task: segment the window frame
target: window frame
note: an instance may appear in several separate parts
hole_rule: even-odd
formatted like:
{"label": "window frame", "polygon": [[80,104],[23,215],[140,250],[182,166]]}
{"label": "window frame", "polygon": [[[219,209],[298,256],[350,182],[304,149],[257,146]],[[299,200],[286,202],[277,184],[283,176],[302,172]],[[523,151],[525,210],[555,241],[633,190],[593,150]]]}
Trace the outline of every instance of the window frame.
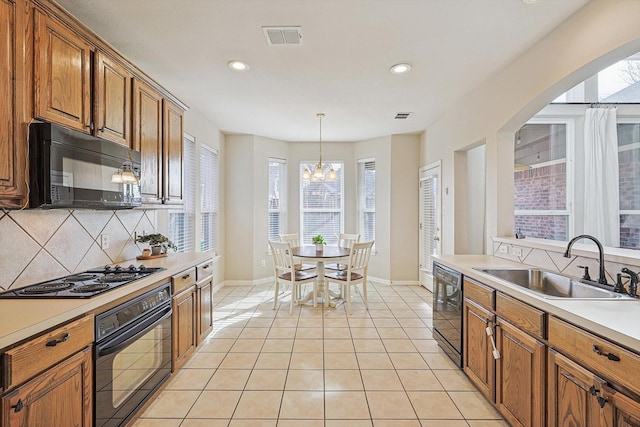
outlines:
{"label": "window frame", "polygon": [[[194,251],[196,247],[196,225],[197,217],[196,213],[197,187],[197,176],[198,170],[197,165],[198,151],[198,143],[195,137],[185,132],[183,135],[183,151],[184,155],[183,162],[184,166],[183,173],[184,180],[183,184],[185,188],[182,209],[169,211],[169,237],[178,247],[178,252],[185,252]],[[172,226],[179,216],[182,218],[182,226],[180,231],[172,230]],[[186,156],[188,143],[192,144],[191,151],[193,158],[190,163]],[[189,204],[188,197],[191,197],[191,203],[192,211],[186,211]],[[176,232],[182,234],[182,240],[178,240],[175,235]],[[188,166],[194,167],[190,175],[187,172]],[[193,182],[189,183],[187,179],[189,175],[193,177]],[[189,222],[191,222],[190,227],[184,227]],[[188,189],[191,184],[191,190]]]}
{"label": "window frame", "polygon": [[[287,227],[288,180],[287,167],[287,160],[273,157],[268,157],[268,187],[268,206],[267,229],[267,240],[277,240],[278,235],[286,233]],[[281,180],[280,190],[284,197],[278,197],[279,205],[278,209],[273,209],[271,206],[271,171],[272,163],[277,163],[281,165],[280,170],[279,177]],[[279,223],[279,232],[272,236],[271,226],[272,228],[271,213],[279,213],[278,221]]]}
{"label": "window frame", "polygon": [[[515,209],[515,194],[514,197],[514,223],[517,216],[567,216],[567,236],[573,236],[575,228],[575,173],[574,169],[575,157],[575,118],[572,116],[546,116],[542,117],[533,117],[524,124],[543,124],[547,125],[560,124],[565,125],[566,138],[565,157],[565,171],[566,175],[565,180],[566,190],[565,210],[519,210]],[[542,163],[535,167],[542,167],[561,163],[563,160],[556,160]],[[515,138],[513,151],[515,154]]]}
{"label": "window frame", "polygon": [[[220,167],[219,160],[219,154],[218,150],[205,144],[200,144],[200,197],[201,203],[199,212],[200,216],[200,239],[199,244],[200,252],[205,252],[210,251],[217,254],[219,241],[218,242],[219,202],[219,171]],[[205,151],[211,152],[213,161],[213,171],[211,176],[213,188],[212,187],[213,198],[211,202],[212,209],[205,210],[206,204],[204,198],[206,194],[205,186],[208,181],[204,175],[206,168],[202,167],[203,157]],[[209,227],[213,227],[212,241],[205,246],[207,239],[205,239],[205,214],[213,214],[213,220]]]}
{"label": "window frame", "polygon": [[[299,215],[299,222],[300,244],[303,246],[311,244],[304,241],[304,214],[313,212],[318,213],[339,213],[340,223],[338,233],[344,233],[345,202],[344,183],[345,179],[345,161],[324,160],[323,165],[340,165],[340,170],[339,174],[340,180],[340,209],[304,209],[304,182],[309,180],[302,179],[302,174],[306,166],[307,167],[318,162],[306,160],[301,160],[299,163],[299,174],[300,178],[299,183],[299,200],[300,204]],[[338,236],[324,236],[325,240],[329,239],[329,241],[338,239]]]}
{"label": "window frame", "polygon": [[[358,232],[361,237],[361,241],[366,241],[373,240],[375,243],[376,208],[377,201],[376,184],[374,181],[374,208],[369,208],[366,207],[365,191],[367,186],[364,177],[364,172],[361,180],[360,166],[364,168],[363,172],[366,171],[366,163],[373,163],[373,170],[376,171],[376,162],[375,158],[365,158],[363,159],[358,159],[356,167],[357,179],[357,183],[356,187],[358,204]],[[364,230],[366,229],[365,224],[365,214],[369,214],[372,213],[374,223],[373,228],[373,236],[365,236]]]}

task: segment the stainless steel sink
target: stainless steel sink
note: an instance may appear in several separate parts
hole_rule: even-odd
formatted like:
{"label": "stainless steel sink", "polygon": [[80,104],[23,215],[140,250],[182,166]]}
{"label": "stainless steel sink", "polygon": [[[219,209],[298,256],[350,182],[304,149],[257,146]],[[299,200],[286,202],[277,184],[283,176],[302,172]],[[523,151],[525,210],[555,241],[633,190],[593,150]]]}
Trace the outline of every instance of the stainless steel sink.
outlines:
{"label": "stainless steel sink", "polygon": [[618,293],[581,282],[566,276],[534,268],[530,269],[488,269],[474,268],[476,270],[506,281],[519,286],[544,298],[551,299],[577,299],[600,300],[616,299],[623,300],[636,300],[627,295]]}

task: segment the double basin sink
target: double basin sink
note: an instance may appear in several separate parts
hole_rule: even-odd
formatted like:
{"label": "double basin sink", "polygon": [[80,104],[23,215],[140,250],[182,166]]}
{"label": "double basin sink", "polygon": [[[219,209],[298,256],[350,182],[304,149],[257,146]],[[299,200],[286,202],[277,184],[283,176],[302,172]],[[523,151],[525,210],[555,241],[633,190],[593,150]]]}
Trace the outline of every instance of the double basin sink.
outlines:
{"label": "double basin sink", "polygon": [[625,294],[615,292],[576,280],[566,276],[534,268],[526,269],[492,269],[474,268],[478,271],[521,287],[546,299],[572,299],[595,300],[637,300]]}

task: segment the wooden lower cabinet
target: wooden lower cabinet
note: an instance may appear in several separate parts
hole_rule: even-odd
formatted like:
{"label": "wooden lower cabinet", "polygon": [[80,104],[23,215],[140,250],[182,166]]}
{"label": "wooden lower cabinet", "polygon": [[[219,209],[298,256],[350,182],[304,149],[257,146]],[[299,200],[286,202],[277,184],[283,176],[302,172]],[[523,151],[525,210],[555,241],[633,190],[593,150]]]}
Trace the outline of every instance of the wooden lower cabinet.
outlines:
{"label": "wooden lower cabinet", "polygon": [[213,329],[213,287],[211,277],[197,284],[197,302],[198,306],[197,321],[197,344],[199,347]]}
{"label": "wooden lower cabinet", "polygon": [[499,410],[512,426],[528,426],[532,427],[544,425],[545,389],[545,373],[546,351],[545,344],[498,317],[496,332],[496,341],[500,356],[496,361],[496,405]]}
{"label": "wooden lower cabinet", "polygon": [[550,348],[548,355],[548,427],[567,426],[606,427],[640,427],[640,396],[631,397],[614,389],[596,374]]}
{"label": "wooden lower cabinet", "polygon": [[179,293],[173,297],[173,307],[172,324],[173,346],[172,371],[174,372],[182,366],[194,352],[196,347],[196,325],[197,297],[196,286],[194,285]]}
{"label": "wooden lower cabinet", "polygon": [[90,427],[93,419],[92,350],[88,347],[58,364],[2,397],[2,427],[64,426]]}
{"label": "wooden lower cabinet", "polygon": [[470,300],[465,298],[463,316],[463,370],[480,391],[490,400],[494,402],[495,390],[495,362],[492,353],[493,348],[490,339],[486,331],[487,326],[493,328],[495,318],[494,314],[476,304]]}

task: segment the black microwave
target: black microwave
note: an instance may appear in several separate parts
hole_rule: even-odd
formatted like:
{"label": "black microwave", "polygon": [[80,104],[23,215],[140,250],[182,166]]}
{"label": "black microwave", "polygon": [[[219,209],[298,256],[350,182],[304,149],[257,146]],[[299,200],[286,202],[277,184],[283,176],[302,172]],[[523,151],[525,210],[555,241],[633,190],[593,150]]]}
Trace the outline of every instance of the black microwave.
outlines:
{"label": "black microwave", "polygon": [[141,206],[140,177],[141,157],[139,152],[117,143],[69,129],[50,123],[32,123],[29,127],[29,208],[77,208],[100,209],[125,209]]}

